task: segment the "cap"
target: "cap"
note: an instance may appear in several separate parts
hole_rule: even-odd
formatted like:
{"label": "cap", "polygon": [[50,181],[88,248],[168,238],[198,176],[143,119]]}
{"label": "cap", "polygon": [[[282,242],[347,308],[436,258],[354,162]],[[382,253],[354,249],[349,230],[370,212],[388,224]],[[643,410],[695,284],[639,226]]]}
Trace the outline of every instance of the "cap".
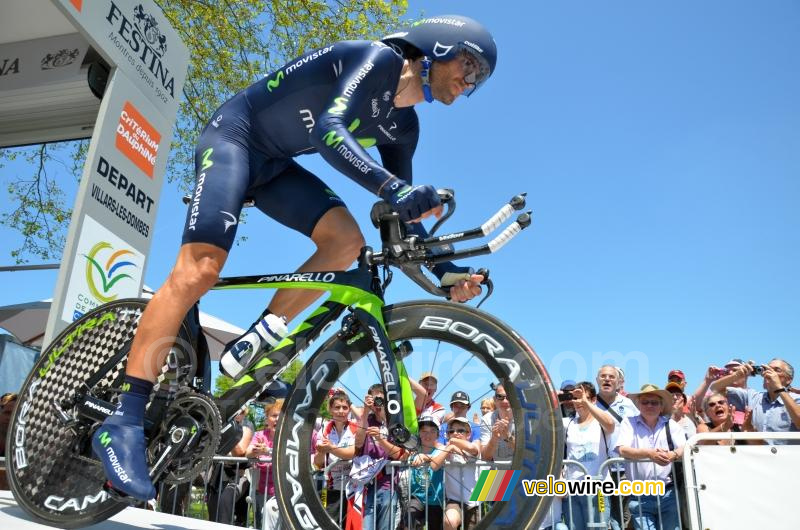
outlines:
{"label": "cap", "polygon": [[686,378],[684,374],[681,370],[673,370],[669,372],[668,377],[669,378],[675,376],[675,377],[679,377],[682,381],[686,381]]}
{"label": "cap", "polygon": [[449,425],[456,422],[465,424],[471,432],[471,424],[469,420],[465,417],[453,417],[447,422],[448,424]]}
{"label": "cap", "polygon": [[679,383],[675,382],[668,382],[666,386],[666,390],[671,392],[675,390],[682,393],[683,392],[683,388]]}
{"label": "cap", "polygon": [[418,426],[421,427],[423,423],[427,423],[432,424],[438,429],[440,428],[440,422],[435,416],[429,415],[423,415],[418,420]]}
{"label": "cap", "polygon": [[469,397],[467,393],[463,391],[457,391],[451,396],[450,404],[458,402],[463,404],[470,405],[470,401]]}
{"label": "cap", "polygon": [[746,363],[741,359],[737,358],[733,358],[724,365],[725,368],[742,365]]}
{"label": "cap", "polygon": [[430,371],[426,371],[421,374],[418,380],[420,382],[428,378],[431,378],[438,382],[438,378],[431,372]]}
{"label": "cap", "polygon": [[573,390],[576,386],[576,382],[573,380],[565,380],[561,383],[560,390]]}

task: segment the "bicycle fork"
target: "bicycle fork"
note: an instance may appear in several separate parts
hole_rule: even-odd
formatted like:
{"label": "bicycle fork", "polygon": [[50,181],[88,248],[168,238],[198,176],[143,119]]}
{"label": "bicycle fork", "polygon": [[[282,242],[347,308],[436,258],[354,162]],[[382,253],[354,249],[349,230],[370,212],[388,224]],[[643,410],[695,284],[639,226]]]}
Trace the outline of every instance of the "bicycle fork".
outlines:
{"label": "bicycle fork", "polygon": [[[387,335],[383,322],[378,320],[374,315],[364,309],[356,307],[351,316],[360,329],[372,343],[377,358],[381,380],[386,396],[386,407],[389,441],[410,450],[416,449],[420,443],[417,434],[417,420],[413,394],[403,362],[397,357],[397,353]],[[349,317],[343,324],[343,332],[347,332],[354,323]]]}

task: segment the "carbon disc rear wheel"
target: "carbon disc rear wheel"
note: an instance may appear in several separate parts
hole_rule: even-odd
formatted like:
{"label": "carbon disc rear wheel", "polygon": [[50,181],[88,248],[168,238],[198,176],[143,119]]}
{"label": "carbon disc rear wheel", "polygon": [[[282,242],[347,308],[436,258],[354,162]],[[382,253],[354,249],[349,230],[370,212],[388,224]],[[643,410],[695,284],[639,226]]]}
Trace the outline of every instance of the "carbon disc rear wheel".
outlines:
{"label": "carbon disc rear wheel", "polygon": [[[69,398],[93,375],[133,338],[147,299],[123,299],[99,307],[71,324],[45,349],[19,392],[19,401],[11,419],[7,441],[7,469],[12,492],[19,505],[40,523],[63,528],[87,526],[109,518],[126,506],[109,498],[102,487],[106,481],[101,464],[91,456],[90,437],[93,426],[84,422],[68,428],[57,418],[53,403],[60,403]],[[178,335],[185,340],[177,340],[156,385],[168,379],[185,385],[193,378],[196,361],[194,351],[185,339],[189,334],[185,321]],[[93,390],[95,395],[115,404],[124,375],[127,356],[105,373]],[[64,410],[71,415],[74,409]]]}
{"label": "carbon disc rear wheel", "polygon": [[[517,333],[492,316],[468,306],[434,301],[416,301],[384,307],[384,318],[390,339],[396,344],[407,340],[420,360],[448,357],[453,363],[453,369],[439,368],[439,391],[468,390],[473,403],[493,392],[487,382],[503,380],[513,416],[515,435],[503,468],[521,471],[521,478],[534,479],[558,474],[561,467],[563,437],[560,416],[551,382],[534,351]],[[310,460],[312,437],[322,407],[331,388],[344,386],[354,398],[357,391],[348,389],[347,380],[363,389],[379,380],[370,339],[356,336],[347,344],[334,337],[327,342],[310,358],[296,379],[293,393],[287,399],[277,430],[274,453],[276,496],[282,515],[292,528],[331,529],[339,528],[323,506]],[[507,501],[484,504],[476,529],[532,530],[537,528],[550,504],[547,497],[526,497],[521,484],[516,484]],[[347,371],[355,371],[356,382],[348,378]],[[417,364],[405,358],[404,365]]]}

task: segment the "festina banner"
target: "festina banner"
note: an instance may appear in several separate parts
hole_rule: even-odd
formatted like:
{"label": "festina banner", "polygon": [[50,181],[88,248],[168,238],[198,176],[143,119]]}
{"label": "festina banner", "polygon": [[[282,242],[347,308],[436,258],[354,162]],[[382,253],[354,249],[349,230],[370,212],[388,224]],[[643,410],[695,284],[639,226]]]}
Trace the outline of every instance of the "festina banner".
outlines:
{"label": "festina banner", "polygon": [[105,91],[91,141],[74,209],[45,338],[45,344],[71,322],[97,306],[124,297],[136,296],[141,292],[172,135],[172,130],[186,73],[188,51],[157,5],[151,1],[99,0],[52,0],[72,22],[90,44],[112,67],[110,80]]}

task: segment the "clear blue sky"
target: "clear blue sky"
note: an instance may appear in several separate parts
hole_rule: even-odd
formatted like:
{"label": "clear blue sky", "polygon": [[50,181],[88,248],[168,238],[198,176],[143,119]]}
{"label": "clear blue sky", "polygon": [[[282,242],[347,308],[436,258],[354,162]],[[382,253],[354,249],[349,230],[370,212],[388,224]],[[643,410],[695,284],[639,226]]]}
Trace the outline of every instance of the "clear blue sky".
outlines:
{"label": "clear blue sky", "polygon": [[[670,368],[683,368],[693,389],[710,363],[721,364],[733,356],[765,362],[777,355],[798,366],[800,337],[800,178],[800,6],[795,1],[633,1],[602,2],[411,2],[409,14],[462,13],[482,21],[494,34],[500,51],[496,74],[477,94],[448,108],[439,104],[418,106],[422,132],[415,163],[416,181],[456,188],[459,209],[451,228],[473,227],[517,192],[527,191],[535,225],[493,258],[475,260],[473,265],[491,267],[497,290],[485,307],[511,324],[535,347],[557,383],[564,379],[593,379],[598,366],[608,361],[626,367],[628,391],[650,381],[663,385]],[[250,239],[234,249],[224,275],[290,271],[312,251],[310,242],[253,213],[239,232]],[[161,285],[176,255],[183,221],[176,192],[166,191],[161,202],[146,283]],[[348,202],[372,244],[378,241],[366,217],[373,198],[314,156],[299,160],[326,181]],[[52,296],[54,272],[1,273],[0,306]],[[258,292],[210,294],[202,308],[246,327],[265,303]],[[397,278],[389,301],[422,297],[425,293]],[[12,244],[18,237],[0,226],[0,238]],[[422,364],[410,367],[413,376],[422,371]]]}

